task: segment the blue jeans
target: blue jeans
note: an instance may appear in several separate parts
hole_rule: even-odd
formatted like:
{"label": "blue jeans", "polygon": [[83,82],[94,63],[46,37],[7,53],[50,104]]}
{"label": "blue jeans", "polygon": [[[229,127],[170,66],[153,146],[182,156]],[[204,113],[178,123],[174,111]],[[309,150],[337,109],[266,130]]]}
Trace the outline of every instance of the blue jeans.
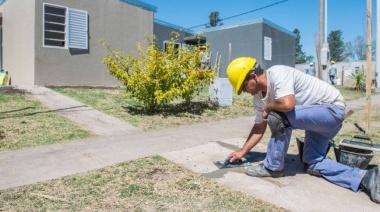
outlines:
{"label": "blue jeans", "polygon": [[290,125],[286,130],[286,134],[278,137],[271,137],[267,150],[267,155],[264,161],[265,167],[274,171],[281,170],[284,168],[284,162],[288,149],[293,128],[294,129],[298,129],[305,130],[305,136],[303,154],[303,161],[309,165],[316,164],[315,169],[319,171],[324,178],[333,183],[343,187],[351,189],[356,192],[359,188],[362,179],[366,172],[365,170],[360,170],[357,168],[352,168],[343,164],[325,158],[327,148],[330,140],[334,138],[342,127],[342,123],[345,115],[345,110],[343,107],[332,104],[314,104],[316,105],[297,106],[291,111],[285,113]]}
{"label": "blue jeans", "polygon": [[335,85],[335,75],[330,75],[330,80],[332,85]]}

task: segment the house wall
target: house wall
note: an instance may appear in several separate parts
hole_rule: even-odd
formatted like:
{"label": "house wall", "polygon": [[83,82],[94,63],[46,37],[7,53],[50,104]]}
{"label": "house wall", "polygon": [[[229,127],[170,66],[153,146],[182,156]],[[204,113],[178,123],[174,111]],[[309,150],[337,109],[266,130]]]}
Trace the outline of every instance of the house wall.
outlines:
{"label": "house wall", "polygon": [[264,37],[268,37],[272,39],[272,51],[271,60],[262,60],[262,67],[265,69],[269,68],[274,65],[279,65],[279,64],[288,66],[295,67],[295,38],[291,35],[270,25],[265,22],[261,24],[263,28],[263,35],[262,40]]}
{"label": "house wall", "polygon": [[[116,86],[121,84],[116,78],[108,74],[102,60],[106,53],[106,48],[99,43],[99,39],[103,39],[109,44],[113,50],[119,50],[129,54],[136,49],[136,43],[144,41],[144,34],[153,34],[153,12],[149,10],[129,4],[119,0],[86,0],[76,1],[72,0],[68,1],[54,0],[36,0],[35,9],[36,12],[35,17],[35,74],[36,76],[34,84],[39,85],[72,86]],[[88,12],[89,36],[89,50],[48,48],[42,46],[43,24],[42,26],[43,6],[44,2],[68,7],[74,9],[83,10]]]}
{"label": "house wall", "polygon": [[[264,19],[262,20],[256,21],[249,23],[232,26],[224,26],[213,29],[206,30],[204,34],[210,46],[212,65],[215,66],[216,56],[217,53],[221,55],[221,62],[219,72],[219,77],[226,77],[226,70],[230,61],[239,57],[252,57],[256,59],[258,64],[260,64],[262,68],[266,69],[277,64],[288,65],[294,67],[295,63],[295,38],[287,32],[274,26],[269,22]],[[271,60],[265,60],[264,55],[264,36],[268,37],[272,39],[272,46],[271,51],[272,53]],[[229,47],[231,43],[231,52],[229,52]]]}
{"label": "house wall", "polygon": [[[229,62],[236,58],[248,56],[256,58],[259,63],[262,59],[262,26],[255,24],[253,25],[248,25],[236,27],[226,28],[224,29],[222,28],[218,30],[206,32],[204,34],[207,39],[207,43],[210,45],[211,57],[211,65],[214,66],[215,64],[217,54],[220,55],[221,60],[219,71],[219,77],[226,77],[226,70]],[[229,53],[229,44],[231,44],[231,53]]]}
{"label": "house wall", "polygon": [[2,55],[3,69],[8,70],[9,72],[9,84],[30,85],[34,84],[34,71],[35,67],[34,64],[35,50],[34,52],[35,28],[34,22],[35,12],[34,7],[36,1],[14,0],[8,0],[0,6],[0,11],[2,14]]}

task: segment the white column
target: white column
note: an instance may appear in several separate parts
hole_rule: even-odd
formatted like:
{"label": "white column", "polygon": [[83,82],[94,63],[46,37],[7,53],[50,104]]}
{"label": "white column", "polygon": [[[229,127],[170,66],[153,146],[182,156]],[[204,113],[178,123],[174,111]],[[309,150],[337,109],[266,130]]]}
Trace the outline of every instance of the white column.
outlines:
{"label": "white column", "polygon": [[327,33],[327,27],[328,29],[327,25],[328,21],[327,17],[328,13],[327,10],[328,0],[325,0],[324,7],[325,5],[325,9],[324,14],[325,14],[324,23],[324,27],[325,25],[324,30],[324,43],[328,43],[327,38],[328,34]]}

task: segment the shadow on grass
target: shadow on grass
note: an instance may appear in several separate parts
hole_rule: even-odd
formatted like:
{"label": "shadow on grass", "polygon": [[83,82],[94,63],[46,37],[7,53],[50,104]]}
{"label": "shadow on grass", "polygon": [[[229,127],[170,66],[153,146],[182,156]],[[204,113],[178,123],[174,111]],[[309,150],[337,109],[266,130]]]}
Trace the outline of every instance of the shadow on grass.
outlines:
{"label": "shadow on grass", "polygon": [[[82,106],[78,106],[63,108],[54,110],[50,110],[33,112],[22,114],[8,114],[11,113],[18,112],[23,110],[34,109],[36,108],[34,107],[28,107],[21,109],[10,111],[8,111],[0,112],[0,120],[3,119],[13,118],[30,116],[39,114],[56,112],[61,111],[66,112],[64,111],[71,112],[80,111],[78,110],[72,110],[74,109],[86,107],[88,106],[84,105],[80,105]],[[80,110],[83,111],[83,109]],[[87,110],[89,110],[88,108]],[[4,113],[4,117],[3,115]]]}
{"label": "shadow on grass", "polygon": [[215,104],[211,102],[207,101],[203,101],[199,102],[190,102],[189,104],[185,103],[173,104],[164,105],[158,108],[153,112],[149,112],[145,110],[146,109],[139,105],[126,106],[122,106],[122,108],[126,110],[130,115],[146,115],[151,116],[159,114],[165,117],[171,116],[175,116],[179,117],[186,116],[189,114],[196,115],[201,115],[207,110],[217,110],[218,106]]}
{"label": "shadow on grass", "polygon": [[35,109],[35,107],[25,107],[25,108],[13,110],[6,111],[0,112],[0,114],[12,113],[21,111],[31,109]]}

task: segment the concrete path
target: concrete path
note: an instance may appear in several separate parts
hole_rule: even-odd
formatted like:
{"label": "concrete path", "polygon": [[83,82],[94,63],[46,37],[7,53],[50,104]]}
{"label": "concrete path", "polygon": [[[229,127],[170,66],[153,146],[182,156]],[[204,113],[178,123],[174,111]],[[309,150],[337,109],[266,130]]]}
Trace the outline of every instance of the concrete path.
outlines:
{"label": "concrete path", "polygon": [[[210,142],[186,149],[163,153],[161,155],[170,160],[192,171],[213,179],[234,189],[248,194],[292,211],[356,211],[361,212],[380,211],[380,205],[372,202],[365,193],[356,193],[333,184],[323,179],[305,174],[298,154],[288,154],[285,161],[284,177],[280,178],[257,178],[251,177],[245,174],[245,168],[218,169],[212,162],[223,159],[233,150],[244,145],[245,139],[240,137],[216,142]],[[265,158],[266,146],[259,143],[248,156],[247,160],[252,162],[252,164],[257,165]]]}
{"label": "concrete path", "polygon": [[118,119],[98,111],[82,103],[53,91],[47,88],[38,86],[17,86],[14,88],[18,89],[23,90],[31,94],[35,98],[56,112],[79,124],[84,128],[92,132],[96,135],[109,135],[138,132],[141,132],[142,130],[134,127],[125,122],[121,121]]}
{"label": "concrete path", "polygon": [[[334,185],[320,178],[314,177],[303,173],[298,155],[294,154],[289,154],[286,159],[286,177],[274,179],[270,178],[253,178],[245,175],[245,168],[225,169],[218,170],[212,162],[223,159],[233,150],[242,146],[251,127],[254,117],[187,126],[161,130],[145,132],[135,128],[126,123],[99,112],[89,107],[43,87],[21,87],[17,88],[26,90],[46,105],[61,114],[82,125],[99,136],[94,139],[24,149],[8,152],[0,153],[0,190],[21,186],[100,168],[126,161],[159,154],[195,172],[214,179],[223,184],[235,189],[293,211],[380,211],[380,205],[373,203],[366,194],[353,192]],[[258,145],[247,158],[253,163],[259,163],[265,156],[266,145]],[[358,110],[365,107],[365,99],[348,102],[347,110]],[[380,103],[380,95],[372,97],[371,101],[374,106]]]}
{"label": "concrete path", "polygon": [[122,162],[173,151],[186,149],[213,141],[222,140],[231,136],[243,136],[248,132],[250,123],[253,118],[245,118],[247,119],[232,120],[188,126],[184,126],[176,128],[154,131],[116,135],[112,136],[101,136],[95,139],[78,141],[74,142],[29,148],[6,152],[0,154],[0,190],[14,187],[29,184],[96,169]]}

